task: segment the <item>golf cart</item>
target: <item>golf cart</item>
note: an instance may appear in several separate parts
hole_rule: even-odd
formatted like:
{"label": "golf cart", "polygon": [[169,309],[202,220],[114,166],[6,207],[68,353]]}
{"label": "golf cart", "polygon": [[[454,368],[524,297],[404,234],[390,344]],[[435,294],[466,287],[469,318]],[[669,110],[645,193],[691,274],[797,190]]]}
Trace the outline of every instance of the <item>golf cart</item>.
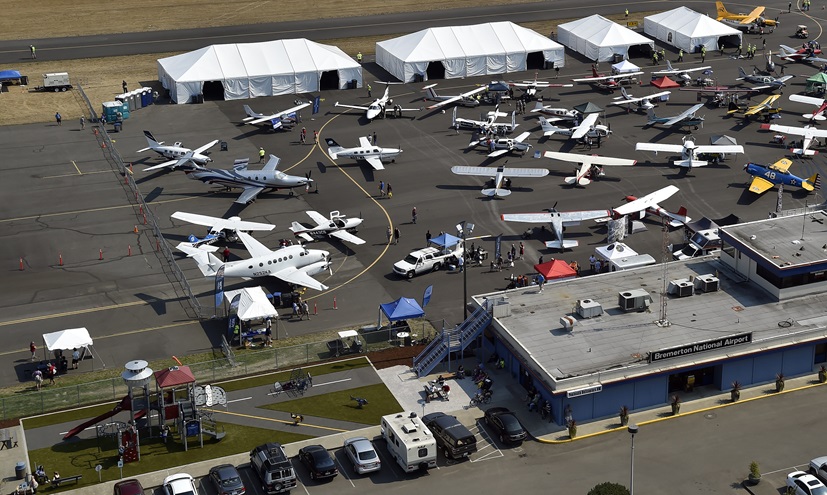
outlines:
{"label": "golf cart", "polygon": [[363,343],[360,341],[358,332],[355,330],[346,330],[338,332],[339,338],[331,341],[327,342],[327,346],[332,356],[337,357],[341,355],[353,353],[363,353]]}
{"label": "golf cart", "polygon": [[808,38],[808,33],[807,26],[805,25],[798,25],[795,33],[795,37],[804,39]]}

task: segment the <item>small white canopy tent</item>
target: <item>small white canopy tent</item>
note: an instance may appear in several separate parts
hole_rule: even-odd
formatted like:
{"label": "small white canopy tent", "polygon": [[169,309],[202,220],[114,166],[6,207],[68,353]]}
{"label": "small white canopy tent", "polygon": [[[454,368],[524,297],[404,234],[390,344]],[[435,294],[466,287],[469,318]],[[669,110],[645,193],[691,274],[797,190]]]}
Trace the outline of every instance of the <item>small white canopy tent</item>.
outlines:
{"label": "small white canopy tent", "polygon": [[699,52],[701,44],[708,50],[717,50],[721,43],[737,45],[741,42],[741,31],[728,26],[709,17],[685,7],[679,7],[672,10],[650,16],[644,18],[644,30],[645,34],[690,53]]}
{"label": "small white canopy tent", "polygon": [[540,66],[544,62],[550,66],[563,67],[565,62],[563,46],[536,32],[509,22],[497,22],[475,25],[431,28],[400,37],[376,43],[376,60],[379,65],[403,82],[413,82],[416,74],[428,75],[429,64],[441,64],[446,79],[525,71],[528,67],[530,56],[534,61],[541,55]]}
{"label": "small white canopy tent", "polygon": [[631,62],[627,60],[622,60],[622,61],[612,65],[612,74],[619,74],[635,72],[640,71],[640,67]]}
{"label": "small white canopy tent", "polygon": [[[257,43],[214,45],[179,55],[157,60],[158,76],[165,89],[169,90],[172,100],[180,104],[189,102],[193,95],[203,95],[204,82],[220,82],[224,89],[224,98],[227,100],[312,92],[320,90],[323,85],[332,85],[345,90],[348,82],[355,79],[361,88],[362,77],[361,66],[337,47],[318,43],[305,39],[290,39]],[[339,80],[333,81],[333,71]]]}
{"label": "small white canopy tent", "polygon": [[92,350],[93,340],[86,328],[73,328],[51,333],[43,334],[44,350],[45,360],[49,359],[46,351],[51,353],[55,351],[71,351],[75,349],[81,350],[81,360],[85,357],[87,352],[94,357]]}
{"label": "small white canopy tent", "polygon": [[559,25],[557,38],[560,43],[592,60],[600,62],[612,61],[616,53],[627,59],[630,46],[648,45],[650,51],[654,49],[654,42],[646,37],[599,15],[595,14],[586,18]]}
{"label": "small white canopy tent", "polygon": [[239,304],[237,314],[241,321],[262,320],[268,318],[278,318],[278,313],[272,303],[268,298],[262,287],[252,287],[237,290],[225,291],[224,296],[228,304],[231,303],[235,296],[240,295]]}

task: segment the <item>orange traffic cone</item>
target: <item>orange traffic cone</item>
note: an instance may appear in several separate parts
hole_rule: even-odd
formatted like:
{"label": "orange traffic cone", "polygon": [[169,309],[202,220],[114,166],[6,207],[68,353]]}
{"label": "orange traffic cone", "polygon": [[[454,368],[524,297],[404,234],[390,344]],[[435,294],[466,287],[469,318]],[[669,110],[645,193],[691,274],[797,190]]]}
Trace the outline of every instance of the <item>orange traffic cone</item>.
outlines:
{"label": "orange traffic cone", "polygon": [[136,234],[140,233],[139,232],[138,227],[136,224],[134,227],[134,231],[132,231]]}

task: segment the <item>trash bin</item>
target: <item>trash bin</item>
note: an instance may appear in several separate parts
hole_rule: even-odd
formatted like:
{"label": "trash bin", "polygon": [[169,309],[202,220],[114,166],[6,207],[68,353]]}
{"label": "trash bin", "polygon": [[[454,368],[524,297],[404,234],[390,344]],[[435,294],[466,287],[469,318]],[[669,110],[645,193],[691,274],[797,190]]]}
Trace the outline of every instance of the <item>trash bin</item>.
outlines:
{"label": "trash bin", "polygon": [[404,346],[408,347],[412,346],[412,338],[409,334],[408,336],[404,337]]}
{"label": "trash bin", "polygon": [[220,144],[220,151],[228,151],[228,145],[226,141],[220,141],[219,146]]}
{"label": "trash bin", "polygon": [[120,132],[122,128],[122,123],[120,122],[115,122],[114,125],[114,132]]}
{"label": "trash bin", "polygon": [[617,53],[613,54],[613,63],[619,63],[623,61],[624,57],[624,55],[622,54]]}
{"label": "trash bin", "polygon": [[17,462],[16,466],[15,467],[15,475],[17,480],[21,480],[25,479],[26,475],[26,463],[24,462]]}

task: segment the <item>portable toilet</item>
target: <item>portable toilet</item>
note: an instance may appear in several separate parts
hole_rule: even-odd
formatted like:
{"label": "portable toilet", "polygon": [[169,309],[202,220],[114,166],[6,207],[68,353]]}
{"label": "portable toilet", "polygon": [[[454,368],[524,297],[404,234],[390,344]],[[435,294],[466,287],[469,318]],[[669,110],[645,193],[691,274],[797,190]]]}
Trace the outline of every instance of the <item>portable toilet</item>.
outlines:
{"label": "portable toilet", "polygon": [[129,104],[129,110],[130,112],[135,110],[139,107],[136,104],[136,95],[134,91],[127,93],[127,101]]}
{"label": "portable toilet", "polygon": [[128,119],[130,115],[130,106],[129,104],[128,99],[122,102],[122,104],[121,109],[120,107],[119,112],[121,112],[123,120]]}
{"label": "portable toilet", "polygon": [[117,120],[117,115],[119,111],[120,113],[123,106],[123,101],[111,101],[109,102],[104,102],[102,105],[102,115],[105,116],[107,122],[112,122]]}
{"label": "portable toilet", "polygon": [[142,87],[141,90],[141,107],[145,107],[152,104],[152,89],[148,87]]}

